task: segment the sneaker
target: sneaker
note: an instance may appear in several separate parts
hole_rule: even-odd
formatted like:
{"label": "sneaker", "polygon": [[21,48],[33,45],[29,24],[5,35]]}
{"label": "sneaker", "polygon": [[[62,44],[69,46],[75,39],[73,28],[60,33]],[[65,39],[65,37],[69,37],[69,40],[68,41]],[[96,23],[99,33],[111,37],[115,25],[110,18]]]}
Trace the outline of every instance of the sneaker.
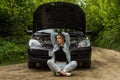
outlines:
{"label": "sneaker", "polygon": [[69,76],[68,77],[72,75],[72,74],[67,72],[65,76]]}
{"label": "sneaker", "polygon": [[58,72],[54,74],[57,76],[61,76],[60,75]]}

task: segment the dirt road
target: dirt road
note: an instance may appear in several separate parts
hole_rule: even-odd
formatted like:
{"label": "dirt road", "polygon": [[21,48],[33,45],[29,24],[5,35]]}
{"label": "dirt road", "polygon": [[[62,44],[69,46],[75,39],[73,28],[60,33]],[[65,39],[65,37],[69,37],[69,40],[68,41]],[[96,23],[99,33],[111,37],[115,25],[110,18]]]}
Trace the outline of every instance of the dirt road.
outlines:
{"label": "dirt road", "polygon": [[95,47],[93,47],[92,56],[92,62],[91,69],[85,69],[87,70],[81,69],[77,69],[71,73],[74,75],[71,77],[57,77],[52,74],[49,69],[41,68],[43,69],[38,68],[40,69],[28,69],[27,67],[27,63],[12,65],[8,66],[4,66],[0,67],[0,80],[120,80],[120,52],[115,51],[101,48]]}

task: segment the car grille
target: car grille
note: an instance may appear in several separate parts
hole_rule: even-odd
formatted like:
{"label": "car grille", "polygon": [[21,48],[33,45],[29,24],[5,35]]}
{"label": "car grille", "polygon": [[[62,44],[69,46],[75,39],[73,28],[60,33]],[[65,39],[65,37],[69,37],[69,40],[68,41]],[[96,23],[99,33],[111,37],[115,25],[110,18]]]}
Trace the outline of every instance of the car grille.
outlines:
{"label": "car grille", "polygon": [[89,58],[90,58],[91,54],[91,51],[89,50],[75,50],[71,51],[71,56],[72,60],[80,59]]}
{"label": "car grille", "polygon": [[38,51],[40,50],[34,50],[29,52],[31,53],[29,55],[35,58],[45,59],[49,59],[52,58],[48,56],[48,51],[44,50]]}

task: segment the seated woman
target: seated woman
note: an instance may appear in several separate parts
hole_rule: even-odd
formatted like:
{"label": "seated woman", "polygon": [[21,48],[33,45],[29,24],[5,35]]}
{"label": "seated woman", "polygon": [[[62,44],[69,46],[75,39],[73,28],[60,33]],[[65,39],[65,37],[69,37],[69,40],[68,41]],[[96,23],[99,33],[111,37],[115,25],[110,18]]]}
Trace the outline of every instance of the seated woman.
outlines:
{"label": "seated woman", "polygon": [[54,47],[53,48],[53,54],[52,58],[47,61],[48,66],[51,70],[56,76],[71,76],[71,73],[69,73],[77,67],[77,61],[71,61],[70,50],[69,52],[70,41],[70,37],[68,33],[63,32],[61,33],[51,33],[51,41]]}

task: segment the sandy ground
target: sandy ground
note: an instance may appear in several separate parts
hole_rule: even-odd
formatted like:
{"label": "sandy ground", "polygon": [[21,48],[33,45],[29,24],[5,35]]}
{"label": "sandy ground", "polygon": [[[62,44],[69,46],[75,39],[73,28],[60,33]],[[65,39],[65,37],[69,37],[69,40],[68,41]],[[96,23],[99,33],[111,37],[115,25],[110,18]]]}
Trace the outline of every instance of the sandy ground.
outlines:
{"label": "sandy ground", "polygon": [[70,77],[57,77],[52,74],[48,68],[31,69],[28,69],[27,67],[27,63],[12,65],[8,66],[4,66],[0,67],[0,80],[120,80],[120,52],[115,51],[107,49],[100,48],[96,47],[93,47],[92,50],[92,64],[90,69],[77,69],[71,73],[74,75]]}

